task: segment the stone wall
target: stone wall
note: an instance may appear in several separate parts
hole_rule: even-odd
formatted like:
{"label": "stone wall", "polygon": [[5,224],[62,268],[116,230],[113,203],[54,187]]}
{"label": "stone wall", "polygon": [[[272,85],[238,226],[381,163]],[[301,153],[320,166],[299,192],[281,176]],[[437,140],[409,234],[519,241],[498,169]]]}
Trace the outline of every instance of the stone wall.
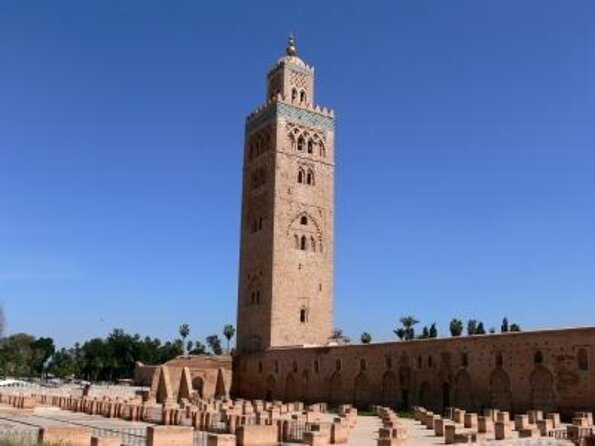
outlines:
{"label": "stone wall", "polygon": [[332,404],[353,402],[361,407],[374,403],[392,407],[418,405],[440,411],[449,405],[478,411],[484,407],[492,407],[515,412],[537,409],[567,413],[595,407],[595,327],[570,329],[484,335],[455,338],[326,347],[279,349],[236,357],[234,365],[234,390],[236,395],[246,398],[270,398],[282,400],[326,401]]}
{"label": "stone wall", "polygon": [[[189,394],[195,393],[199,399],[210,399],[227,395],[232,383],[232,361],[230,356],[225,355],[219,356],[197,355],[182,355],[159,366],[146,366],[141,363],[136,363],[134,375],[136,383],[150,386],[150,396],[154,397],[160,403],[177,401],[181,398],[189,399]],[[183,373],[186,368],[188,376],[184,378]]]}

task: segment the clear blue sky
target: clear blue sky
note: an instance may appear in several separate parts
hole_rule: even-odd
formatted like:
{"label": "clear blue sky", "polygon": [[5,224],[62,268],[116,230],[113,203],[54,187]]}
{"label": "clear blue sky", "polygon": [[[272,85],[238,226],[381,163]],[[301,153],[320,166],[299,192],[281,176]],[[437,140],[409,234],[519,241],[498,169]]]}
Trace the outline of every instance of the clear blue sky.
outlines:
{"label": "clear blue sky", "polygon": [[61,346],[106,333],[115,327],[165,338],[176,336],[179,323],[189,322],[194,338],[220,331],[224,323],[235,322],[244,115],[263,101],[266,71],[283,51],[287,33],[294,29],[302,58],[316,66],[318,103],[333,107],[337,112],[336,323],[354,337],[368,329],[376,340],[391,339],[399,315],[414,314],[424,323],[437,322],[443,335],[452,316],[482,319],[487,327],[498,326],[504,314],[527,329],[594,324],[595,318],[595,4],[592,0],[404,1],[367,2],[329,1],[263,2],[130,1],[2,1],[0,7],[0,298],[4,303],[9,331],[54,336]]}

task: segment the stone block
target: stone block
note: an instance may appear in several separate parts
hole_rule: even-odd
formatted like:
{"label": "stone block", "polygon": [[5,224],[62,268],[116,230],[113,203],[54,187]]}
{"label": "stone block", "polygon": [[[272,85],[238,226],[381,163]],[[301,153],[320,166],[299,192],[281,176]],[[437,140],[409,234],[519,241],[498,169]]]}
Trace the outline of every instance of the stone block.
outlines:
{"label": "stone block", "polygon": [[530,416],[522,414],[524,415],[515,415],[515,430],[519,431],[525,429],[529,428],[529,417]]}
{"label": "stone block", "polygon": [[444,436],[444,428],[448,421],[442,418],[438,418],[434,420],[434,432],[436,436]]}
{"label": "stone block", "polygon": [[504,440],[512,438],[512,430],[509,422],[497,421],[494,425],[495,440]]}
{"label": "stone block", "polygon": [[227,434],[208,434],[207,441],[207,446],[236,446],[236,439],[235,435]]}
{"label": "stone block", "polygon": [[42,444],[66,444],[70,446],[89,446],[91,441],[91,431],[89,428],[81,427],[46,427],[41,429],[39,433],[38,442]]}
{"label": "stone block", "polygon": [[444,430],[445,444],[455,444],[456,426],[453,424],[447,424],[444,426]]}
{"label": "stone block", "polygon": [[588,427],[592,424],[589,423],[589,419],[585,417],[574,417],[572,420],[572,424],[579,427]]}
{"label": "stone block", "polygon": [[118,437],[100,437],[92,436],[91,439],[90,446],[121,446],[122,442],[120,438]]}
{"label": "stone block", "polygon": [[537,429],[533,428],[523,428],[518,430],[519,438],[529,438],[539,436],[539,432]]}
{"label": "stone block", "polygon": [[537,428],[538,429],[541,436],[548,436],[549,432],[551,432],[554,428],[553,424],[553,420],[549,419],[544,419],[546,420],[538,420],[536,424]]}
{"label": "stone block", "polygon": [[494,422],[491,417],[492,416],[479,416],[478,419],[477,429],[478,433],[493,433],[494,431]]}
{"label": "stone block", "polygon": [[193,430],[191,427],[175,426],[149,426],[147,429],[147,446],[189,446],[193,445]]}
{"label": "stone block", "polygon": [[561,426],[560,414],[558,413],[550,413],[546,414],[546,419],[551,420],[553,424],[553,428],[556,428]]}
{"label": "stone block", "polygon": [[340,422],[334,422],[331,427],[331,444],[345,444],[348,442],[350,430],[348,425],[344,424]]}
{"label": "stone block", "polygon": [[478,417],[476,413],[465,413],[464,416],[464,427],[467,428],[473,429],[477,429],[478,419]]}
{"label": "stone block", "polygon": [[538,421],[543,419],[543,411],[539,410],[529,410],[528,413],[529,423],[534,424]]}
{"label": "stone block", "polygon": [[241,426],[237,427],[236,430],[237,446],[273,446],[277,445],[278,437],[278,428],[276,424],[272,425],[263,425]]}
{"label": "stone block", "polygon": [[453,414],[453,421],[456,423],[464,423],[464,418],[466,411],[464,410],[458,409],[454,409]]}
{"label": "stone block", "polygon": [[328,437],[321,432],[305,432],[303,438],[304,443],[310,446],[328,446],[330,443]]}
{"label": "stone block", "polygon": [[503,422],[508,423],[510,420],[510,413],[506,411],[501,411],[497,413],[497,417],[496,421],[499,422]]}

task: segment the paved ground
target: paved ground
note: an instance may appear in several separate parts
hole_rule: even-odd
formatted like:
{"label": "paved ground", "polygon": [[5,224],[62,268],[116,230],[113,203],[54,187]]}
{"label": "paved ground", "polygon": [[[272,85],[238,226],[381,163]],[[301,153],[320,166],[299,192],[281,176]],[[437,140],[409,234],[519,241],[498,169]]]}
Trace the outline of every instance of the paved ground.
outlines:
{"label": "paved ground", "polygon": [[[0,405],[0,439],[2,434],[10,431],[23,434],[23,439],[34,439],[33,435],[40,427],[51,426],[82,426],[91,428],[94,435],[113,436],[121,437],[124,444],[132,446],[145,446],[146,427],[149,423],[133,422],[65,411],[50,407],[39,407],[33,412],[25,414],[5,405]],[[379,418],[371,416],[359,416],[356,426],[350,436],[348,446],[375,446],[381,424]],[[444,444],[444,438],[434,436],[433,431],[410,419],[401,419],[402,424],[407,428],[408,436],[408,444],[412,446],[435,446]],[[516,439],[508,441],[486,441],[485,445],[502,446],[567,446],[569,442],[547,438],[536,438],[534,439]],[[206,435],[196,439],[196,445],[206,444]],[[329,419],[324,421],[331,421],[333,417],[329,414]]]}
{"label": "paved ground", "polygon": [[[359,416],[357,425],[351,435],[348,446],[376,446],[376,441],[378,437],[378,430],[381,426],[380,420],[376,417],[365,417]],[[444,438],[435,436],[433,430],[427,429],[418,422],[410,419],[401,419],[402,424],[407,428],[408,438],[408,444],[414,446],[427,446],[444,445]],[[489,440],[484,443],[485,445],[502,446],[565,446],[572,445],[572,443],[564,440],[558,440],[551,438],[529,438],[527,439],[517,439],[502,441]]]}

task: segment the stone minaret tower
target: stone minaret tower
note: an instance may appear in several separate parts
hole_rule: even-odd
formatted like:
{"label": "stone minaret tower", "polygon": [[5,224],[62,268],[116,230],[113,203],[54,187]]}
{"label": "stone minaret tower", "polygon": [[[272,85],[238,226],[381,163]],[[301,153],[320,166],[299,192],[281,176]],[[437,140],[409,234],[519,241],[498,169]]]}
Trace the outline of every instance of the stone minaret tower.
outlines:
{"label": "stone minaret tower", "polygon": [[305,64],[297,55],[294,38],[290,36],[285,55],[272,67],[267,76],[267,101],[247,117],[245,131],[240,259],[237,333],[238,349],[243,353],[284,346],[323,344],[328,342],[333,326],[334,157],[334,112],[315,105],[314,86],[314,68]]}

